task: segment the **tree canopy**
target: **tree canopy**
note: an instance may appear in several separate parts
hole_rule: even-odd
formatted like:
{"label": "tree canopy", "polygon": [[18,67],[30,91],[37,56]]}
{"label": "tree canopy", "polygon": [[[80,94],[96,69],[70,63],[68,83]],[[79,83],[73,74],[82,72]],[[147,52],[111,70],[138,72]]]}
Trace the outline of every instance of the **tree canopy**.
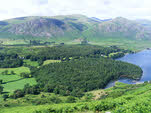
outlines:
{"label": "tree canopy", "polygon": [[70,95],[77,96],[84,92],[90,91],[96,89],[104,88],[109,81],[112,80],[117,79],[121,76],[126,76],[132,78],[137,78],[141,76],[142,72],[141,68],[132,64],[127,63],[110,59],[102,58],[83,58],[76,60],[76,59],[69,61],[59,63],[55,63],[43,66],[32,72],[32,74],[36,79],[40,86],[41,87],[42,87],[44,91],[53,92],[59,94],[66,95]]}

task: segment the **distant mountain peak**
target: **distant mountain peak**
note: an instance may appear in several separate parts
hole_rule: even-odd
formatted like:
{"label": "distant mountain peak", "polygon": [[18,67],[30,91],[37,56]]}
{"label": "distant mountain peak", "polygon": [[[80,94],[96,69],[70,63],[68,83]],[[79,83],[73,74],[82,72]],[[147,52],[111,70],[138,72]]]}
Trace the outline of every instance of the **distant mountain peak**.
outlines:
{"label": "distant mountain peak", "polygon": [[95,17],[91,17],[91,19],[92,19],[99,22],[103,22],[113,20],[109,18],[110,19],[100,19]]}
{"label": "distant mountain peak", "polygon": [[127,18],[121,17],[117,17],[114,19],[125,19]]}
{"label": "distant mountain peak", "polygon": [[71,15],[62,15],[49,17],[47,16],[40,16],[20,17],[17,18],[1,21],[0,20],[0,37],[3,37],[5,35],[1,35],[3,33],[9,34],[10,33],[14,35],[19,37],[19,36],[23,35],[24,37],[29,36],[45,38],[60,38],[60,39],[65,37],[70,39],[73,40],[78,38],[82,36],[86,36],[89,38],[114,37],[120,37],[127,38],[135,40],[151,39],[151,33],[150,29],[146,28],[147,25],[150,26],[148,23],[144,23],[140,24],[136,21],[129,20],[125,18],[121,17],[119,17],[112,19],[100,19],[96,17],[92,17],[90,18],[84,15],[75,14]]}
{"label": "distant mountain peak", "polygon": [[120,21],[118,22],[123,21],[131,21],[129,19],[122,17],[117,17],[112,20],[114,21]]}

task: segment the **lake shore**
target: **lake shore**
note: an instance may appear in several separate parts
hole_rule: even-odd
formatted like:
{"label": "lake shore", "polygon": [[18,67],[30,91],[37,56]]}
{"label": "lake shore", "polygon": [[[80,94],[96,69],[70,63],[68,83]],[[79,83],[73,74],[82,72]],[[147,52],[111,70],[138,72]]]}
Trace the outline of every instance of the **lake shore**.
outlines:
{"label": "lake shore", "polygon": [[142,75],[142,76],[136,79],[134,79],[128,78],[124,76],[124,79],[123,77],[118,79],[119,80],[114,80],[109,82],[105,88],[105,89],[111,87],[115,85],[115,82],[118,82],[116,81],[128,84],[141,84],[145,82],[146,80],[147,82],[151,80],[151,77],[149,76],[151,72],[151,60],[150,62],[151,56],[151,49],[145,49],[143,50],[138,52],[133,54],[134,53],[130,54],[132,53],[128,54],[127,53],[124,57],[116,59],[118,60],[130,63],[137,65],[143,70]]}

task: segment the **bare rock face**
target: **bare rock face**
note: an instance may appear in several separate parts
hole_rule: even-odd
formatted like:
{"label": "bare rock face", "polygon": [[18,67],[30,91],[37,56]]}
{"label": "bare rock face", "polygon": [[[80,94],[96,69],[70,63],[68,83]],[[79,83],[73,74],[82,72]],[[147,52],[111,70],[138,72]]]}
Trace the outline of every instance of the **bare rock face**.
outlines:
{"label": "bare rock face", "polygon": [[[151,27],[147,26],[147,27],[136,21],[129,20],[125,18],[119,17],[118,17],[114,19],[98,20],[97,18],[89,18],[85,16],[81,15],[68,15],[66,16],[46,17],[22,17],[8,20],[4,21],[0,21],[0,36],[2,32],[15,34],[16,35],[22,35],[29,36],[46,38],[57,37],[62,38],[67,37],[72,39],[72,40],[76,39],[80,37],[84,37],[85,36],[89,38],[101,38],[102,36],[107,37],[119,37],[132,39],[137,40],[151,40],[151,29],[147,29]],[[151,24],[147,24],[151,26]]]}
{"label": "bare rock face", "polygon": [[105,34],[109,33],[120,34],[126,37],[132,37],[138,39],[149,38],[151,36],[151,32],[149,31],[148,30],[148,29],[134,21],[131,21],[121,17],[119,17],[114,19],[110,21],[109,21],[99,24],[99,31],[103,33],[107,33]]}
{"label": "bare rock face", "polygon": [[10,32],[14,34],[22,34],[26,35],[39,36],[48,37],[57,36],[55,35],[63,36],[65,31],[69,31],[72,30],[68,25],[61,21],[56,19],[42,18],[38,19],[36,19],[29,21],[28,21],[24,23],[12,25],[8,30]]}

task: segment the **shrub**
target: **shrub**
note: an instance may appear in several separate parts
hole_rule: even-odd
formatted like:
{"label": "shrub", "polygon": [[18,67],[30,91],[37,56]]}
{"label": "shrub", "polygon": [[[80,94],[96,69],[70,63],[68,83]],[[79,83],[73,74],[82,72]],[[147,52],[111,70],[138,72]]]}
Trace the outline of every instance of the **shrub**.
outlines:
{"label": "shrub", "polygon": [[2,94],[3,90],[4,87],[0,85],[0,94]]}
{"label": "shrub", "polygon": [[50,98],[50,101],[57,104],[62,102],[62,101],[59,97],[55,96],[54,96]]}
{"label": "shrub", "polygon": [[68,103],[75,103],[76,101],[75,97],[71,96],[69,96],[66,101]]}
{"label": "shrub", "polygon": [[17,89],[19,90],[15,90],[13,94],[14,95],[9,96],[12,98],[16,99],[17,98],[24,97],[25,94],[24,93],[21,89]]}

